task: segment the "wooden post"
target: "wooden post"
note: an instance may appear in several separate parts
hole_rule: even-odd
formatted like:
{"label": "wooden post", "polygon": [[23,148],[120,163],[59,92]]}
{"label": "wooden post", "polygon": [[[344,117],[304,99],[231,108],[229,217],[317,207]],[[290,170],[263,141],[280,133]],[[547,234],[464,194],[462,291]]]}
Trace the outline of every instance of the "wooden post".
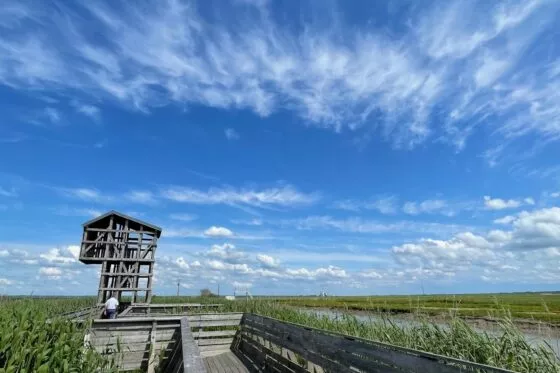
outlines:
{"label": "wooden post", "polygon": [[155,373],[156,357],[156,343],[157,325],[157,321],[153,320],[152,328],[150,336],[150,352],[149,356],[147,373]]}

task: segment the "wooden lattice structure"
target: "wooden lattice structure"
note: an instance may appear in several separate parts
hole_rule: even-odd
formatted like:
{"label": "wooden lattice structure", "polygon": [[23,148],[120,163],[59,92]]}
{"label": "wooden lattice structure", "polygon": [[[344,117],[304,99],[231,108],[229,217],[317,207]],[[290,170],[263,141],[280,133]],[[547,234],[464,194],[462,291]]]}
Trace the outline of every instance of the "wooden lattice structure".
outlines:
{"label": "wooden lattice structure", "polygon": [[158,227],[115,211],[111,211],[83,224],[83,235],[80,252],[80,262],[87,264],[101,264],[100,279],[98,293],[98,305],[104,304],[111,294],[116,294],[119,300],[123,299],[130,300],[132,304],[147,304],[151,303],[153,274],[157,241],[161,234],[162,229]]}

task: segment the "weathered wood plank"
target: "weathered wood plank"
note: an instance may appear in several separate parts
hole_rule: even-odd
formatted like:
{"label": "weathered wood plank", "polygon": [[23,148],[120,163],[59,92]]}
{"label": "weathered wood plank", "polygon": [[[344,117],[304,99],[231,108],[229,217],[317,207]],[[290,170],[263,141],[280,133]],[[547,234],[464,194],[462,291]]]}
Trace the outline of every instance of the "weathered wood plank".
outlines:
{"label": "weathered wood plank", "polygon": [[200,348],[200,346],[217,345],[227,345],[228,349],[230,347],[232,342],[233,342],[233,337],[229,337],[231,338],[212,338],[200,339],[196,340],[197,343]]}
{"label": "weathered wood plank", "polygon": [[[301,355],[312,363],[320,366],[330,371],[338,371],[338,369],[346,369],[357,368],[366,372],[379,373],[401,372],[402,371],[382,362],[369,360],[365,360],[359,356],[355,356],[345,350],[339,350],[335,347],[327,343],[323,343],[317,335],[312,335],[301,330],[295,329],[284,330],[280,325],[278,330],[265,325],[255,326],[256,325],[247,325],[247,331],[270,341],[280,346],[286,347]],[[277,337],[280,335],[284,337]]]}
{"label": "weathered wood plank", "polygon": [[301,366],[287,359],[281,355],[252,339],[248,338],[245,336],[239,336],[244,340],[242,345],[243,350],[250,348],[254,351],[258,351],[258,353],[264,356],[263,363],[263,369],[267,370],[268,368],[272,368],[279,372],[296,373],[307,373],[307,370]]}
{"label": "weathered wood plank", "polygon": [[287,333],[308,343],[313,343],[326,350],[333,350],[332,355],[341,357],[341,351],[351,351],[346,359],[357,362],[361,356],[370,361],[378,361],[382,363],[397,366],[405,371],[416,372],[463,372],[467,369],[491,373],[512,373],[511,371],[456,359],[404,348],[383,343],[357,338],[345,336],[340,334],[284,322],[260,316],[246,315],[243,326],[254,327],[258,330],[264,331],[266,335]]}
{"label": "weathered wood plank", "polygon": [[199,332],[197,331],[193,332],[193,336],[196,338],[201,338],[199,339],[208,338],[212,338],[227,337],[229,336],[234,337],[237,332],[237,330],[221,330],[217,331],[203,331]]}
{"label": "weathered wood plank", "polygon": [[207,372],[204,366],[200,352],[198,347],[195,342],[191,332],[191,326],[189,325],[189,321],[186,317],[181,320],[181,337],[182,343],[183,365],[185,373],[205,373]]}

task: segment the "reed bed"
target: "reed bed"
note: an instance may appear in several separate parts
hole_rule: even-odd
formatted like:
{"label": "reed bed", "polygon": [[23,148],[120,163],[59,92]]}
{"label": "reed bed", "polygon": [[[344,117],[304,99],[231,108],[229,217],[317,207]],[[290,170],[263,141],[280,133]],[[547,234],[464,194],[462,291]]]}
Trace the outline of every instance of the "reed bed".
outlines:
{"label": "reed bed", "polygon": [[[215,297],[207,303],[223,303],[220,312],[249,312],[303,325],[457,358],[490,365],[524,373],[560,373],[560,362],[549,346],[531,346],[507,314],[499,321],[499,331],[491,334],[475,330],[459,317],[452,317],[446,327],[430,322],[428,318],[413,325],[404,326],[395,324],[389,315],[382,317],[378,315],[370,320],[361,320],[346,312],[335,317],[297,309],[276,301],[254,300],[224,301]],[[54,316],[91,306],[95,303],[95,298],[24,299],[0,298],[0,373],[14,372],[69,372],[116,372],[113,361],[106,360],[94,351],[83,346],[84,335],[88,325],[79,325]],[[173,303],[173,299],[167,298],[164,302]],[[210,309],[202,312],[217,312]]]}
{"label": "reed bed", "polygon": [[91,306],[91,298],[43,299],[15,299],[5,298],[0,301],[0,373],[42,373],[57,372],[61,373],[102,372],[116,372],[113,362],[104,358],[93,350],[84,347],[84,335],[88,324],[81,326],[59,317],[50,318],[55,315]]}
{"label": "reed bed", "polygon": [[498,333],[489,334],[475,330],[459,317],[453,317],[445,328],[426,319],[415,325],[405,326],[394,324],[389,316],[363,321],[348,313],[343,313],[335,318],[322,314],[303,311],[274,302],[258,300],[254,301],[237,301],[224,305],[223,311],[233,311],[250,312],[294,323],[400,346],[480,363],[524,373],[560,373],[560,363],[550,346],[531,346],[509,317],[500,319]]}

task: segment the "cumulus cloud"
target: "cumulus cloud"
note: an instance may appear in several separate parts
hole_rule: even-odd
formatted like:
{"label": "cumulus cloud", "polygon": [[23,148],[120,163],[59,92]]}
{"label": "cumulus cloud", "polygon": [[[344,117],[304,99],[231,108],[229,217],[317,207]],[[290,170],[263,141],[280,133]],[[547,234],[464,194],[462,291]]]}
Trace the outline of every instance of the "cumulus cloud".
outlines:
{"label": "cumulus cloud", "polygon": [[62,270],[58,268],[54,267],[41,267],[39,270],[39,274],[46,277],[50,279],[60,279],[62,275]]}
{"label": "cumulus cloud", "polygon": [[498,198],[492,198],[489,196],[484,196],[484,204],[486,209],[493,210],[512,209],[517,208],[523,205],[524,203],[530,205],[534,205],[534,200],[531,198],[527,198],[522,201],[520,200],[511,199],[507,200]]}
{"label": "cumulus cloud", "polygon": [[46,262],[50,264],[59,264],[64,265],[69,264],[76,263],[79,255],[80,250],[78,246],[70,246],[62,250],[58,248],[53,248],[49,250],[45,253],[40,254],[39,257]]}
{"label": "cumulus cloud", "polygon": [[495,219],[493,222],[497,224],[503,224],[505,225],[510,224],[517,219],[515,218],[517,217],[509,215],[501,218]]}
{"label": "cumulus cloud", "polygon": [[5,278],[0,278],[0,286],[4,286],[11,285],[14,283],[13,281]]}
{"label": "cumulus cloud", "polygon": [[244,282],[234,281],[232,284],[235,289],[240,290],[245,289],[249,289],[253,287],[253,283],[249,282]]}
{"label": "cumulus cloud", "polygon": [[319,278],[329,278],[338,279],[347,278],[348,276],[347,272],[343,269],[335,266],[329,266],[325,268],[319,268],[314,270],[310,270],[306,268],[292,269],[287,269],[285,274],[289,277],[293,279],[309,279],[311,280]]}
{"label": "cumulus cloud", "polygon": [[256,258],[259,263],[264,267],[269,268],[275,268],[279,267],[280,264],[278,259],[268,255],[264,254],[258,254]]}
{"label": "cumulus cloud", "polygon": [[230,237],[234,235],[232,231],[230,229],[223,227],[211,226],[211,227],[204,231],[204,235],[210,237]]}
{"label": "cumulus cloud", "polygon": [[228,263],[239,263],[247,259],[247,253],[238,250],[235,246],[231,244],[226,243],[221,245],[213,245],[210,249],[206,254],[207,256],[217,258],[222,260]]}
{"label": "cumulus cloud", "polygon": [[[414,243],[409,243],[393,247],[392,252],[398,262],[404,265],[420,266],[423,268],[445,270],[453,273],[458,272],[471,271],[477,268],[488,272],[497,273],[517,267],[523,267],[527,269],[522,275],[527,276],[533,276],[546,282],[551,278],[560,278],[560,269],[555,262],[547,262],[560,255],[560,208],[554,207],[530,212],[524,211],[515,216],[508,216],[505,220],[512,226],[510,231],[493,230],[484,235],[479,235],[469,232],[459,234],[448,240],[423,239]],[[527,267],[528,263],[546,266],[548,272],[545,274]]]}

